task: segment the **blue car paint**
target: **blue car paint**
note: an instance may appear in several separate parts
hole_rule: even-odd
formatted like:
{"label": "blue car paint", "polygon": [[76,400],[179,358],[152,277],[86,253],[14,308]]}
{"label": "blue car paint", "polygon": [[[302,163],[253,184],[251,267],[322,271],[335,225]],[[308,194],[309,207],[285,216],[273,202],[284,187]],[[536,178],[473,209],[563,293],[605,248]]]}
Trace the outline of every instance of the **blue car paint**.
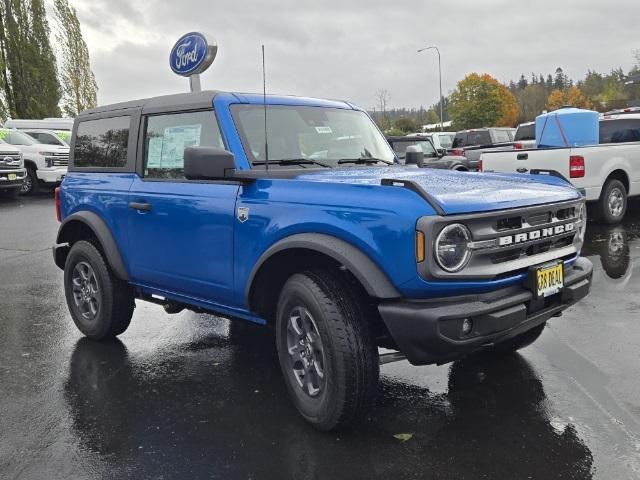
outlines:
{"label": "blue car paint", "polygon": [[[220,190],[218,195],[205,192],[212,184],[203,184],[142,181],[137,174],[115,174],[70,172],[63,183],[62,208],[63,218],[81,209],[91,210],[103,218],[111,229],[134,284],[146,292],[260,323],[265,321],[249,311],[245,296],[247,283],[254,265],[263,253],[276,242],[296,233],[321,233],[334,236],[356,246],[377,264],[401,294],[408,298],[418,299],[467,293],[479,293],[524,282],[526,273],[496,280],[429,282],[418,276],[414,253],[415,224],[419,217],[436,215],[434,209],[417,194],[406,189],[379,185],[382,178],[411,179],[432,195],[448,215],[512,208],[576,199],[580,195],[576,189],[559,179],[545,176],[479,174],[395,166],[391,167],[350,167],[300,175],[291,179],[260,179],[250,184]],[[240,103],[263,104],[262,95],[219,93],[213,98],[213,106],[227,149],[234,152],[239,169],[251,168],[230,111],[231,105]],[[197,248],[188,248],[181,258],[176,258],[173,249],[184,245],[188,229],[179,222],[184,219],[185,206],[213,219],[210,225],[222,220],[226,227],[225,240],[206,243],[210,237],[206,221],[191,215],[198,227],[192,236],[200,238]],[[296,105],[360,110],[345,102],[291,97],[267,96],[266,105]],[[139,219],[136,215],[163,215],[169,223],[160,236],[150,231],[127,238],[128,229]],[[157,257],[162,265],[157,268],[137,268],[135,259],[149,243],[155,236],[165,242],[153,252],[147,252],[147,263]],[[160,199],[161,193],[169,195],[155,211],[142,214],[127,208],[128,201],[143,201],[148,198]],[[235,210],[241,206],[250,208],[249,219],[243,223],[235,221]],[[172,250],[172,254],[162,258],[163,248]],[[221,268],[208,279],[206,272]],[[221,195],[230,195],[220,205]],[[232,230],[232,242],[228,236],[228,227]],[[226,258],[218,259],[221,249]],[[175,273],[162,272],[162,267]]]}

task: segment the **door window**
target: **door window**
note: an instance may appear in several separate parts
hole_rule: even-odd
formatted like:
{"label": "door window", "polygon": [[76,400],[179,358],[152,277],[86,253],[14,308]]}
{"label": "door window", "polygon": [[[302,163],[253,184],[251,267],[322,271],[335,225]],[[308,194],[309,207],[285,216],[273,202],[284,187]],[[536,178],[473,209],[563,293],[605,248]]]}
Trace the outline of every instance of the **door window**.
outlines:
{"label": "door window", "polygon": [[168,179],[184,179],[184,149],[193,146],[204,146],[224,148],[222,137],[213,110],[201,111],[149,116],[146,123],[144,163],[144,174],[145,178]]}

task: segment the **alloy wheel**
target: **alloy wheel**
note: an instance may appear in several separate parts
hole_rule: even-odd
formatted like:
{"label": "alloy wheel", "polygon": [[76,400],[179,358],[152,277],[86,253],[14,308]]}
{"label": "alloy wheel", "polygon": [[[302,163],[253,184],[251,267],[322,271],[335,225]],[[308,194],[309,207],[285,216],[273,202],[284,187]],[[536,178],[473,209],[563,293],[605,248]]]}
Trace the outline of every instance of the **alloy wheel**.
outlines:
{"label": "alloy wheel", "polygon": [[31,191],[32,187],[32,178],[27,174],[20,188],[20,193],[25,194],[29,193]]}
{"label": "alloy wheel", "polygon": [[101,297],[96,276],[92,267],[86,262],[82,261],[75,265],[72,275],[72,290],[75,304],[83,318],[90,321],[94,320],[100,309]]}
{"label": "alloy wheel", "polygon": [[305,393],[312,397],[319,395],[326,385],[325,364],[325,358],[323,344],[316,324],[310,312],[305,307],[299,306],[291,310],[287,327],[287,349],[290,361],[290,367],[299,386]]}
{"label": "alloy wheel", "polygon": [[608,205],[609,211],[612,216],[616,218],[623,214],[624,204],[624,196],[622,191],[618,188],[613,188],[609,195],[608,201]]}

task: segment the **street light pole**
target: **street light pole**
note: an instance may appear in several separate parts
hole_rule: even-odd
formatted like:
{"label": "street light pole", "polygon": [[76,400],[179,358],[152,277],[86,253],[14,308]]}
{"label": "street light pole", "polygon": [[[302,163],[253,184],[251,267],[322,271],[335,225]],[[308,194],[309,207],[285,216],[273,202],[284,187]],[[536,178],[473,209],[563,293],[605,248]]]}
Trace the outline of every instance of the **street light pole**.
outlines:
{"label": "street light pole", "polygon": [[440,51],[437,46],[430,46],[417,50],[418,53],[428,50],[432,49],[436,50],[438,57],[439,80],[440,110],[440,130],[443,131],[443,106],[442,83],[441,59]]}

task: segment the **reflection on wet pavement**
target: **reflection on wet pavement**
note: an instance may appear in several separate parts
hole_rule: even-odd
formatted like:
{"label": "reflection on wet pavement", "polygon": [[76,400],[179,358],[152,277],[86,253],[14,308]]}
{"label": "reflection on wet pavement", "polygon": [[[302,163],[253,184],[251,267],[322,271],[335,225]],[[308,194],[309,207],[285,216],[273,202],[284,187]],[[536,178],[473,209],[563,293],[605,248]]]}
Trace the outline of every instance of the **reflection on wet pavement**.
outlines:
{"label": "reflection on wet pavement", "polygon": [[[383,366],[377,402],[368,419],[344,432],[328,434],[315,431],[300,418],[289,402],[276,359],[272,334],[267,328],[186,312],[170,317],[158,306],[139,303],[130,329],[116,342],[98,343],[81,338],[69,318],[62,293],[61,274],[52,264],[46,234],[35,240],[25,228],[21,235],[30,240],[23,252],[18,250],[19,236],[0,237],[0,344],[0,478],[391,478],[600,479],[640,477],[640,400],[638,344],[640,337],[640,214],[633,214],[622,226],[608,227],[589,224],[584,252],[594,263],[594,291],[585,301],[551,322],[538,342],[521,354],[493,359],[481,356],[439,367],[412,367],[405,361]],[[55,229],[48,198],[22,202],[44,232]]]}

